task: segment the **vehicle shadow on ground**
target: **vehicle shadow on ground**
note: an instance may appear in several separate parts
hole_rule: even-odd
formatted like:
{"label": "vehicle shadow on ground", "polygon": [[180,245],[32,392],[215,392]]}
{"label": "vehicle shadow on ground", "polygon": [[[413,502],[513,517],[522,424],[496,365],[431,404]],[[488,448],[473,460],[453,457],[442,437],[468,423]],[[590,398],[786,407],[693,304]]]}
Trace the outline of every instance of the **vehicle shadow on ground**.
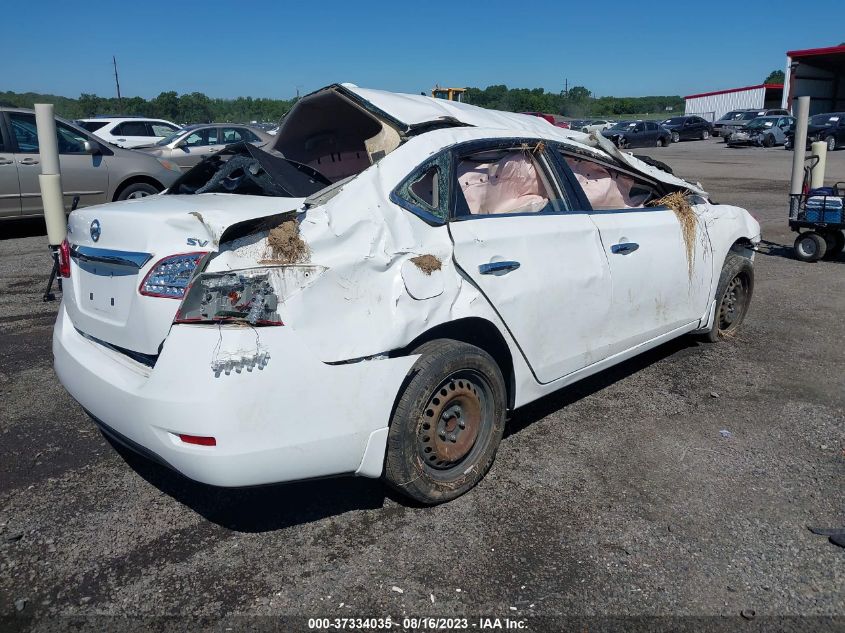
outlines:
{"label": "vehicle shadow on ground", "polygon": [[697,348],[704,345],[691,336],[681,336],[644,353],[575,383],[516,410],[506,425],[504,437],[506,438],[520,432],[532,424],[584,398],[594,394],[619,381],[632,375],[653,364],[673,355]]}
{"label": "vehicle shadow on ground", "polygon": [[[760,255],[777,257],[799,261],[795,255],[794,250],[792,245],[785,245],[765,240],[761,240],[760,245],[757,251]],[[845,263],[845,256],[841,253],[834,258],[826,258],[820,261],[836,263]]]}
{"label": "vehicle shadow on ground", "polygon": [[130,450],[106,438],[134,471],[152,485],[215,524],[234,531],[252,533],[274,531],[339,515],[354,510],[382,508],[386,497],[393,496],[379,480],[350,477],[307,481],[246,488],[218,488],[193,481],[168,468]]}
{"label": "vehicle shadow on ground", "polygon": [[[226,489],[198,483],[105,437],[134,471],[156,488],[216,524],[233,531],[254,533],[278,530],[327,518],[355,510],[382,508],[387,497],[404,507],[420,507],[416,503],[396,493],[377,480],[351,477],[317,480],[248,488]],[[543,398],[517,410],[506,426],[505,438],[522,431],[533,423],[571,404],[674,354],[699,347],[700,343],[685,335]]]}
{"label": "vehicle shadow on ground", "polygon": [[34,218],[30,219],[20,219],[12,221],[8,221],[1,224],[0,235],[0,240],[14,239],[41,236],[46,236],[46,226],[43,218]]}

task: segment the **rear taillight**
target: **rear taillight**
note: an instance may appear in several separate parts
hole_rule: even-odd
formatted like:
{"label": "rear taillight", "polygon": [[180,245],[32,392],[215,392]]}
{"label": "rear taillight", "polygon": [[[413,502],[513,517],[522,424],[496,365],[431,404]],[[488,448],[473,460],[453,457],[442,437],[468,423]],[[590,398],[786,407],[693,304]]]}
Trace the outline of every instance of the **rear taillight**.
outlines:
{"label": "rear taillight", "polygon": [[277,310],[279,299],[271,282],[271,275],[279,273],[266,268],[259,268],[215,273],[203,273],[193,280],[175,317],[174,323],[229,322],[244,322],[254,325],[283,325]]}
{"label": "rear taillight", "polygon": [[70,253],[70,247],[66,238],[59,247],[58,252],[58,271],[60,276],[64,278],[68,278],[71,276]]}
{"label": "rear taillight", "polygon": [[169,256],[162,259],[153,266],[140,285],[139,290],[140,294],[147,296],[180,299],[184,297],[186,289],[197,267],[207,252],[195,252]]}
{"label": "rear taillight", "polygon": [[216,446],[216,438],[207,436],[197,436],[185,434],[178,434],[181,441],[186,443],[191,444],[202,446]]}

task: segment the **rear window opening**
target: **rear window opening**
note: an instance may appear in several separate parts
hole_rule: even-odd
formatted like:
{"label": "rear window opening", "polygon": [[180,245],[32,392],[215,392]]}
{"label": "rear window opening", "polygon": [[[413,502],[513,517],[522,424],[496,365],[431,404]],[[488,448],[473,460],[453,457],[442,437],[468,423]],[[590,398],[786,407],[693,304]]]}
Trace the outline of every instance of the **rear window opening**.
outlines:
{"label": "rear window opening", "polygon": [[333,87],[307,96],[297,102],[283,120],[272,147],[286,157],[315,169],[333,182],[357,175],[398,147],[401,141],[398,132],[356,102]]}
{"label": "rear window opening", "polygon": [[283,119],[275,139],[260,149],[244,143],[232,145],[203,161],[185,174],[169,190],[174,194],[227,193],[290,197],[310,197],[331,185],[355,177],[398,147],[401,141],[398,131],[342,92],[340,87],[335,86],[304,97],[298,101]]}

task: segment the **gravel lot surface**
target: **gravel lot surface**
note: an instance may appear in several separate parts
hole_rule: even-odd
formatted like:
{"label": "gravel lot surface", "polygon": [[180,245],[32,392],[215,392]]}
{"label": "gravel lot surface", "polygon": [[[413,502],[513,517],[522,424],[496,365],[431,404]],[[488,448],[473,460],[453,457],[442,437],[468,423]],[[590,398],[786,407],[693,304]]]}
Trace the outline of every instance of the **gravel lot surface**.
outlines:
{"label": "gravel lot surface", "polygon": [[[685,177],[702,181],[715,200],[745,206],[762,221],[765,244],[757,258],[755,298],[743,331],[733,340],[710,346],[683,338],[514,413],[491,473],[472,493],[435,509],[415,507],[385,491],[379,482],[349,478],[245,490],[220,490],[193,483],[139,457],[115,450],[58,383],[52,369],[51,332],[57,305],[39,300],[49,267],[42,222],[0,225],[0,560],[0,628],[36,623],[45,628],[72,615],[189,615],[404,616],[719,616],[739,627],[749,624],[738,615],[775,616],[839,616],[816,630],[845,623],[845,550],[810,532],[806,526],[845,528],[845,255],[835,262],[801,263],[793,259],[786,215],[791,153],[780,149],[729,149],[717,139],[648,150]],[[830,180],[845,180],[845,150],[828,157]],[[299,616],[285,630],[306,630],[306,620]]]}

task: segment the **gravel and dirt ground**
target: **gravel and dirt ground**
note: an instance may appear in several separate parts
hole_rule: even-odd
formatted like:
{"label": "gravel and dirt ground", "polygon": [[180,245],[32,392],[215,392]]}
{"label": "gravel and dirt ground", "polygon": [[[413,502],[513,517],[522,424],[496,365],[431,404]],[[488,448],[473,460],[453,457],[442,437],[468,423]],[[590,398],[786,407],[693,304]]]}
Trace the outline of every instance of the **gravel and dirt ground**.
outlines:
{"label": "gravel and dirt ground", "polygon": [[[103,616],[86,622],[118,622],[105,616],[296,616],[281,630],[307,630],[306,617],[471,616],[523,618],[533,616],[629,617],[703,616],[734,630],[795,615],[797,630],[839,630],[845,626],[845,550],[810,532],[808,526],[845,528],[845,260],[808,264],[793,260],[786,214],[791,153],[780,149],[728,149],[717,139],[648,150],[685,177],[700,180],[716,200],[745,206],[762,221],[765,243],[757,257],[755,298],[743,332],[732,340],[711,346],[681,339],[514,413],[491,473],[472,493],[435,509],[415,507],[387,492],[377,481],[348,478],[244,490],[220,490],[193,483],[136,456],[115,451],[58,383],[52,369],[51,329],[58,304],[40,302],[49,264],[41,222],[0,225],[0,548],[0,629],[34,624],[63,628],[68,616]],[[845,180],[845,150],[828,157],[831,180]],[[555,620],[534,620],[533,630],[553,630]]]}

